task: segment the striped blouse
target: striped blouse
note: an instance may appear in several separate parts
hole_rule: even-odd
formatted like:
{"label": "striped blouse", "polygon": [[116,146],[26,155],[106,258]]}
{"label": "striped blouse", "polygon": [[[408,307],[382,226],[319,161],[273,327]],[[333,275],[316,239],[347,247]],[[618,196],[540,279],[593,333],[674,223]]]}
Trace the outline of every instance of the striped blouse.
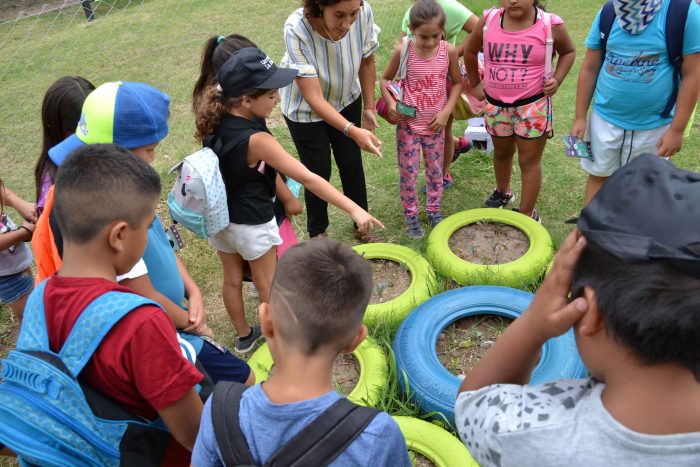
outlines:
{"label": "striped blouse", "polygon": [[[292,13],[285,23],[284,28],[286,51],[279,66],[299,69],[298,77],[315,77],[319,79],[324,98],[339,112],[360,97],[359,68],[362,60],[372,55],[379,45],[378,38],[381,29],[374,23],[373,15],[370,5],[365,0],[356,20],[342,39],[336,42],[326,39],[316,32],[305,17],[301,8]],[[280,90],[282,113],[290,120],[303,123],[322,121],[304,99],[296,82],[290,85]]]}

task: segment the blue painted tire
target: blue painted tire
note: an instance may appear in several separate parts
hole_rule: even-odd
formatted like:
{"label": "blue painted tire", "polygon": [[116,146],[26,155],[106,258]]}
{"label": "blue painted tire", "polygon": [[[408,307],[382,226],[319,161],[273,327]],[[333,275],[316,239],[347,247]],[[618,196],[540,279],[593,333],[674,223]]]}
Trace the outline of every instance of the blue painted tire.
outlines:
{"label": "blue painted tire", "polygon": [[[441,414],[454,426],[454,404],[461,380],[442,365],[436,353],[438,335],[448,326],[459,319],[476,315],[497,315],[513,319],[517,318],[527,307],[534,296],[524,291],[498,286],[474,286],[449,291],[435,296],[414,310],[404,321],[399,328],[392,345],[395,355],[401,390],[406,393],[406,384],[411,398],[425,413],[435,412],[437,420],[444,420]],[[532,375],[530,383],[537,384],[560,379],[585,377],[587,372],[577,352],[574,335],[571,330],[565,334],[546,342],[542,348],[540,360]]]}

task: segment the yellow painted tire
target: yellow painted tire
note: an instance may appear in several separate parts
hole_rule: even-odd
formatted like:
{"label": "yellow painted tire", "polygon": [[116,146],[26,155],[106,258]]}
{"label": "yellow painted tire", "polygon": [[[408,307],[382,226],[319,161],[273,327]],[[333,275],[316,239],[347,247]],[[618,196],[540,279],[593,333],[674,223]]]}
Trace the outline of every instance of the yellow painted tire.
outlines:
{"label": "yellow painted tire", "polygon": [[[553,245],[550,235],[544,227],[528,216],[512,211],[503,209],[481,208],[461,212],[446,218],[433,229],[427,241],[426,257],[441,274],[452,278],[461,285],[498,285],[516,288],[521,288],[536,283],[553,255]],[[523,232],[528,237],[529,247],[523,256],[509,263],[493,265],[485,265],[469,262],[457,256],[449,247],[449,239],[460,228],[477,222],[497,222],[512,226]]]}
{"label": "yellow painted tire", "polygon": [[417,418],[402,416],[393,416],[406,440],[407,448],[423,455],[439,467],[479,467],[477,462],[473,458],[464,444],[457,438],[439,426]]}
{"label": "yellow painted tire", "polygon": [[[355,387],[347,397],[351,401],[360,405],[374,407],[378,405],[382,389],[388,385],[388,361],[384,352],[369,336],[361,343],[353,353],[359,364],[360,368],[359,379]],[[247,362],[255,374],[257,384],[266,380],[274,363],[267,344],[265,343],[256,350]]]}
{"label": "yellow painted tire", "polygon": [[363,322],[369,327],[372,327],[379,323],[386,324],[395,329],[407,315],[416,307],[430,298],[437,291],[437,283],[435,273],[429,262],[421,255],[408,247],[386,243],[372,243],[353,246],[354,250],[368,260],[379,259],[394,261],[407,268],[411,276],[411,282],[408,288],[400,295],[386,302],[368,305]]}

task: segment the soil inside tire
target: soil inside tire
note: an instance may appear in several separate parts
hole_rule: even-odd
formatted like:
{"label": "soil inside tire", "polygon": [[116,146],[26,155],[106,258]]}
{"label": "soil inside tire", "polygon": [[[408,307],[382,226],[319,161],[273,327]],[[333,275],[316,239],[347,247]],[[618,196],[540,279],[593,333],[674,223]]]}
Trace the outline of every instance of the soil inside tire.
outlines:
{"label": "soil inside tire", "polygon": [[371,259],[373,270],[373,285],[369,303],[374,304],[384,303],[397,297],[407,290],[411,283],[411,274],[405,267],[396,262],[390,260],[376,259]]}
{"label": "soil inside tire", "polygon": [[458,228],[450,238],[448,244],[451,251],[460,258],[473,263],[490,265],[507,263],[515,260],[525,254],[529,248],[529,239],[521,230],[507,224],[496,222],[477,222]]}
{"label": "soil inside tire", "polygon": [[333,366],[333,370],[332,379],[335,390],[343,395],[349,395],[358,383],[360,375],[360,368],[359,363],[355,357],[351,354],[341,354],[336,359]]}
{"label": "soil inside tire", "polygon": [[415,467],[436,467],[436,464],[429,459],[423,455],[416,451],[411,450],[410,453],[411,452],[415,461],[414,464]]}
{"label": "soil inside tire", "polygon": [[453,323],[442,331],[438,338],[436,349],[438,358],[446,369],[457,376],[468,374],[483,355],[495,342],[512,320],[500,316],[486,315],[478,315],[464,318]]}

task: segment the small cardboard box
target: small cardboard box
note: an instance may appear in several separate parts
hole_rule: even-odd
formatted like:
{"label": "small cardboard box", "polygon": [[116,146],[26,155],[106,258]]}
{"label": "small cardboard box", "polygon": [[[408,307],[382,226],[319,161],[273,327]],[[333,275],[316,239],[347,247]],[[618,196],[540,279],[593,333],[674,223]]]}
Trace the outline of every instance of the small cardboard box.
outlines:
{"label": "small cardboard box", "polygon": [[465,131],[465,135],[474,145],[474,142],[482,142],[486,143],[486,147],[485,151],[489,153],[493,151],[493,142],[491,136],[486,130],[483,117],[468,119],[468,126]]}

